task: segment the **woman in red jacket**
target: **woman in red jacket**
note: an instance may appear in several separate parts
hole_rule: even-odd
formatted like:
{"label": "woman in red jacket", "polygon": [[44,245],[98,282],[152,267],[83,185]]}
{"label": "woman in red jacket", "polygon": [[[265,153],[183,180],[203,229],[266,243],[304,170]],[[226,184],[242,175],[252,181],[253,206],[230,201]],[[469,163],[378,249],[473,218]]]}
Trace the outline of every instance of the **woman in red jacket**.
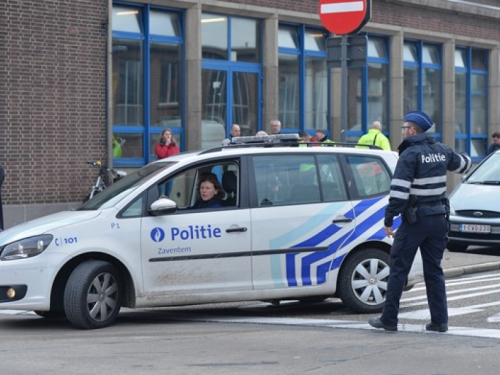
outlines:
{"label": "woman in red jacket", "polygon": [[171,130],[167,128],[162,131],[159,140],[155,147],[155,152],[158,159],[162,159],[170,156],[178,154],[180,151],[177,145],[176,146],[176,141]]}

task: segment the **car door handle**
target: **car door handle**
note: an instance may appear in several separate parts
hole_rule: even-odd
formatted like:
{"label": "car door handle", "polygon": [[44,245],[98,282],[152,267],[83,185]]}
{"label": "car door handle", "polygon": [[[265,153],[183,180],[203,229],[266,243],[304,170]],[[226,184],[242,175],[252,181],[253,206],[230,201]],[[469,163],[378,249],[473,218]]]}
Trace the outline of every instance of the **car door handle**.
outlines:
{"label": "car door handle", "polygon": [[231,228],[227,229],[226,230],[227,233],[238,232],[246,232],[247,230],[247,228],[245,227],[239,227],[235,228]]}
{"label": "car door handle", "polygon": [[339,218],[332,220],[332,223],[347,223],[352,222],[352,219],[350,218],[342,217],[344,218]]}

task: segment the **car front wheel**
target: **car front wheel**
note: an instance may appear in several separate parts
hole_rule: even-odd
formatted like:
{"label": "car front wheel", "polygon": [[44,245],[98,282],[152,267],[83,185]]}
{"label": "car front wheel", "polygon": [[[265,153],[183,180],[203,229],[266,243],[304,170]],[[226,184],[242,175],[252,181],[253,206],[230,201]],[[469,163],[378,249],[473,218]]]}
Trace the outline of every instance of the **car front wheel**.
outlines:
{"label": "car front wheel", "polygon": [[115,266],[105,261],[91,260],[83,263],[77,266],[70,276],[67,283],[64,294],[64,308],[68,319],[74,326],[84,329],[92,329],[103,328],[112,324],[115,320],[120,310],[123,297],[124,290],[119,271]]}
{"label": "car front wheel", "polygon": [[340,271],[338,283],[338,295],[349,309],[359,313],[373,313],[381,311],[385,301],[390,268],[389,269],[390,258],[389,254],[379,249],[370,248],[360,250],[350,256],[344,263]]}

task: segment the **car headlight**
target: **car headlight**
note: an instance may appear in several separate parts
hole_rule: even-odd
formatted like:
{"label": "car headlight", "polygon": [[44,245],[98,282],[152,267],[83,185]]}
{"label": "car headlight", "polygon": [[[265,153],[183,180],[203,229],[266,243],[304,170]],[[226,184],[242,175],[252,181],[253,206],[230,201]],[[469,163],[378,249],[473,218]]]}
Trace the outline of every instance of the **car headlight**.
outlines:
{"label": "car headlight", "polygon": [[53,236],[49,234],[46,234],[38,236],[23,239],[6,245],[0,248],[0,261],[6,261],[11,260],[24,259],[36,256],[43,252],[47,248],[51,242],[53,238]]}

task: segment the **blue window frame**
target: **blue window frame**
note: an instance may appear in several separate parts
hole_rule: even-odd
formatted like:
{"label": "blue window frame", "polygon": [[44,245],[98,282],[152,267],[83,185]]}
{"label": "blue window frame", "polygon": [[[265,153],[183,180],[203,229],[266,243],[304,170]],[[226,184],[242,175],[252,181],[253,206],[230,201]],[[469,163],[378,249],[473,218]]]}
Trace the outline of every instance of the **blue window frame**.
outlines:
{"label": "blue window frame", "polygon": [[442,132],[442,57],[441,45],[428,43],[421,41],[412,41],[406,40],[404,43],[404,113],[413,110],[420,110],[425,112],[434,120],[434,126],[428,131],[433,133],[436,138],[440,139]]}
{"label": "blue window frame", "polygon": [[326,63],[326,39],[328,34],[325,30],[313,28],[302,25],[280,24],[278,40],[279,68],[279,114],[278,118],[282,124],[282,132],[297,132],[297,130],[304,130],[313,135],[315,129],[329,129],[330,108],[328,104],[330,96],[330,75]]}
{"label": "blue window frame", "polygon": [[[389,137],[390,109],[390,95],[389,72],[390,55],[386,36],[368,35],[368,47],[367,64],[361,68],[353,68],[349,69],[348,83],[349,91],[349,96],[348,101],[354,101],[356,102],[348,105],[348,120],[346,136],[346,142],[356,142],[368,129],[374,121],[379,121],[382,126],[382,132]],[[351,95],[354,91],[356,95]]]}
{"label": "blue window frame", "polygon": [[201,148],[219,146],[222,140],[228,136],[233,123],[240,126],[242,136],[253,135],[262,128],[262,53],[262,29],[260,20],[250,18],[208,13],[203,13],[201,21],[202,36],[202,111]]}
{"label": "blue window frame", "polygon": [[455,150],[461,152],[467,152],[475,163],[479,161],[486,155],[489,134],[488,123],[488,51],[469,47],[457,47],[455,50]]}
{"label": "blue window frame", "polygon": [[184,137],[184,91],[182,90],[184,79],[184,57],[183,14],[178,11],[156,7],[150,5],[136,6],[116,1],[113,5],[112,25],[113,51],[112,66],[112,106],[113,158],[114,166],[131,167],[143,166],[156,158],[154,147],[161,132],[165,127],[170,127],[178,142],[179,148],[183,149]]}

